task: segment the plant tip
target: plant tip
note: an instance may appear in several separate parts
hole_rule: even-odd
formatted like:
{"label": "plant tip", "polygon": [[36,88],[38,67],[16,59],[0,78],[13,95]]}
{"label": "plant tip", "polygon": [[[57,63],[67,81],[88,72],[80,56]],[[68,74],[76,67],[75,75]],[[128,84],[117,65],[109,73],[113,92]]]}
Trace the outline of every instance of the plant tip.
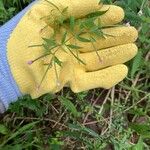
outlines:
{"label": "plant tip", "polygon": [[33,63],[33,61],[31,60],[27,62],[28,65],[32,65]]}
{"label": "plant tip", "polygon": [[125,24],[128,28],[129,27],[131,26],[130,23],[130,22],[128,22]]}
{"label": "plant tip", "polygon": [[60,87],[61,85],[59,81],[57,81],[57,86]]}

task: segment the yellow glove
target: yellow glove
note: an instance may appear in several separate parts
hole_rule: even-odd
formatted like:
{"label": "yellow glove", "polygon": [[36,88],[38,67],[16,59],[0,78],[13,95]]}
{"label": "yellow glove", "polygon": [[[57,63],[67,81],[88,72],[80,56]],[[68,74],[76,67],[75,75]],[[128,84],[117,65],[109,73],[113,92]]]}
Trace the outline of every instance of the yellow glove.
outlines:
{"label": "yellow glove", "polygon": [[[71,51],[67,50],[66,47],[59,48],[55,54],[62,62],[62,67],[55,63],[54,62],[47,72],[47,65],[53,57],[50,55],[35,62],[31,65],[26,64],[31,60],[34,60],[44,54],[44,48],[40,46],[32,47],[32,45],[43,45],[43,38],[50,38],[54,33],[54,25],[52,22],[61,15],[57,11],[55,5],[61,10],[67,9],[66,19],[73,15],[76,18],[83,18],[90,13],[100,10],[100,11],[109,10],[104,15],[100,16],[100,21],[103,26],[116,24],[122,21],[124,17],[124,11],[119,7],[111,5],[100,5],[97,0],[55,0],[51,1],[55,6],[51,5],[50,0],[41,0],[34,4],[31,8],[22,18],[12,33],[7,44],[7,55],[12,74],[22,94],[30,94],[32,98],[36,98],[46,93],[50,92],[54,93],[60,91],[65,86],[69,86],[73,92],[79,92],[100,87],[108,89],[115,85],[126,77],[128,71],[127,67],[122,64],[133,58],[137,52],[137,46],[132,42],[136,41],[138,34],[134,27],[113,27],[103,29],[103,33],[105,33],[105,38],[97,38],[96,42],[90,43],[75,41],[76,45],[82,47],[77,54],[75,50]],[[53,20],[49,26],[47,21],[45,18],[50,14],[54,15],[49,19]],[[64,26],[58,35],[57,32],[57,39],[60,40],[64,32]],[[46,71],[47,73],[39,89],[37,90]],[[74,44],[74,40],[70,39],[67,44]],[[76,56],[85,63],[84,64],[75,58]],[[98,50],[96,53],[92,45]],[[55,52],[56,48],[52,51]],[[67,36],[69,38],[71,34]],[[66,29],[68,28],[66,24]]]}

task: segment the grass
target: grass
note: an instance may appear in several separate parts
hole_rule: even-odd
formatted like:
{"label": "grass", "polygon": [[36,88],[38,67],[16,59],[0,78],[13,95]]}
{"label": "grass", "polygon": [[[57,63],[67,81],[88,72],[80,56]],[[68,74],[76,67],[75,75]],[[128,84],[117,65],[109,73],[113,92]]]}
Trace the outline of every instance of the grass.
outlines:
{"label": "grass", "polygon": [[[127,63],[130,69],[127,78],[116,86],[109,90],[95,89],[77,94],[72,93],[67,87],[60,92],[55,95],[47,94],[41,97],[37,100],[32,100],[30,96],[26,95],[23,99],[11,105],[9,109],[5,114],[0,116],[0,150],[37,150],[70,150],[125,150],[150,150],[150,79],[150,51],[149,53],[150,45],[150,4],[148,0],[104,0],[105,3],[114,3],[124,8],[126,14],[125,23],[129,23],[137,28],[139,32],[139,36],[137,43],[139,50],[138,54],[134,59]],[[0,0],[0,24],[2,24],[8,20],[25,6],[28,4],[29,0],[25,0],[21,2],[18,0],[6,1],[8,0]]]}

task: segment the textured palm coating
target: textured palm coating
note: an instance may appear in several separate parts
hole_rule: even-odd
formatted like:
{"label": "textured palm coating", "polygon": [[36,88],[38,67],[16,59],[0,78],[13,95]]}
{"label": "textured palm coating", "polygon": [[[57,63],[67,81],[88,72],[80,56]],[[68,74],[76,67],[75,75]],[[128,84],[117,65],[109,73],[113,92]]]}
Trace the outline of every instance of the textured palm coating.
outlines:
{"label": "textured palm coating", "polygon": [[[23,17],[12,34],[8,42],[7,48],[8,50],[8,58],[13,75],[21,90],[23,94],[30,94],[34,98],[46,93],[51,92],[55,93],[62,89],[65,85],[69,85],[73,92],[79,92],[90,89],[99,87],[108,88],[112,87],[125,78],[128,70],[126,66],[121,64],[127,61],[134,57],[137,51],[137,47],[132,43],[136,40],[137,36],[137,31],[132,27],[118,27],[109,29],[104,31],[112,34],[116,33],[118,35],[113,38],[108,37],[105,39],[98,39],[97,43],[98,52],[102,57],[102,62],[100,63],[97,58],[93,52],[93,48],[88,44],[82,44],[83,49],[81,49],[81,52],[85,52],[80,54],[81,58],[86,62],[86,66],[82,65],[76,60],[72,57],[70,53],[66,54],[61,51],[63,50],[58,51],[57,55],[59,59],[63,61],[63,68],[57,66],[57,70],[59,77],[58,82],[57,80],[54,68],[54,66],[49,70],[45,79],[40,89],[37,92],[37,88],[47,68],[43,65],[50,57],[37,62],[30,66],[27,65],[27,62],[36,58],[43,54],[44,50],[40,47],[32,48],[28,47],[31,45],[42,44],[42,37],[49,37],[53,32],[52,26],[47,28],[43,31],[42,29],[45,27],[46,23],[43,19],[42,21],[41,18],[48,15],[47,13],[50,11],[50,7],[42,1],[41,3],[34,5],[32,9]],[[76,1],[75,4],[68,0],[63,1],[57,1],[58,6],[62,8],[68,6],[69,10],[69,15],[73,15],[77,18],[82,17],[87,14],[95,10],[99,10],[100,8],[97,1],[93,1],[89,0],[86,4],[84,0],[82,6],[82,1]],[[123,11],[120,7],[114,6],[103,6],[102,9],[109,8],[108,12],[101,18],[101,22],[103,22],[103,25],[115,24],[119,22],[123,19],[124,15]],[[114,20],[108,16],[113,16]],[[78,6],[77,13],[76,10],[77,5]],[[92,5],[94,7],[89,7]]]}

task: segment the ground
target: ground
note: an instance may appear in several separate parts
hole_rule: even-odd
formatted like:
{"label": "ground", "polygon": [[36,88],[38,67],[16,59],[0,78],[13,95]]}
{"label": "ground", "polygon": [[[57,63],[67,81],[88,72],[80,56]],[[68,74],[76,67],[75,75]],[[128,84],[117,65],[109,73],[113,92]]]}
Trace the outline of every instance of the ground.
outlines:
{"label": "ground", "polygon": [[[139,37],[136,43],[137,43],[139,50],[137,56],[127,64],[130,69],[126,79],[110,90],[96,89],[76,94],[73,93],[67,88],[55,95],[47,94],[34,101],[29,95],[26,96],[21,100],[11,105],[6,113],[0,116],[0,150],[37,150],[58,150],[62,149],[67,150],[132,150],[150,150],[150,70],[150,2],[146,0],[102,0],[106,3],[116,4],[124,8],[126,15],[124,22],[125,23],[135,26],[139,32]],[[0,0],[0,24],[2,25],[30,2],[30,0],[25,0],[20,3],[21,0]]]}

